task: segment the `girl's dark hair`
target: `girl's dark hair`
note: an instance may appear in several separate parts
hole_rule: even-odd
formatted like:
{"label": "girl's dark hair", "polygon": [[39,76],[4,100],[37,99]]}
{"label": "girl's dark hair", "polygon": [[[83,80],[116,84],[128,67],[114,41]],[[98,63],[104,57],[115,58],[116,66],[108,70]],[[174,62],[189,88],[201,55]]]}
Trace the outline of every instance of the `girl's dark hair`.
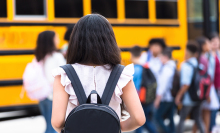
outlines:
{"label": "girl's dark hair", "polygon": [[203,37],[198,37],[196,40],[198,44],[198,60],[199,60],[201,55],[203,51],[203,46],[207,43],[205,42],[209,39],[208,38],[201,36]]}
{"label": "girl's dark hair", "polygon": [[219,34],[215,32],[211,33],[209,36],[209,40],[212,40],[214,38],[219,38]]}
{"label": "girl's dark hair", "polygon": [[160,45],[161,48],[164,49],[166,48],[166,44],[163,38],[152,38],[149,42],[149,47],[153,46],[154,45]]}
{"label": "girl's dark hair", "polygon": [[72,32],[74,26],[72,25],[70,25],[67,27],[67,31],[65,32],[64,39],[65,40],[69,42],[70,38],[70,36]]}
{"label": "girl's dark hair", "polygon": [[53,31],[43,31],[45,32],[41,32],[38,36],[37,42],[37,46],[34,53],[38,62],[44,59],[47,54],[52,54],[55,50],[56,52],[56,47],[54,43],[55,32]]}
{"label": "girl's dark hair", "polygon": [[73,29],[72,33],[70,37],[70,41],[69,46],[67,52],[67,64],[75,64],[73,63],[88,64],[101,65],[108,64],[112,66],[110,67],[113,67],[121,62],[120,50],[118,46],[117,45],[114,33],[111,25],[106,18],[98,14],[90,14],[92,15],[87,15],[81,18],[76,24]]}
{"label": "girl's dark hair", "polygon": [[[118,46],[117,45],[114,33],[111,25],[106,18],[98,14],[90,14],[92,15],[87,15],[83,17],[78,21],[74,27],[71,35],[70,38],[69,46],[67,52],[67,64],[72,64],[77,63],[84,64],[103,65],[108,64],[112,67],[111,68],[115,66],[116,65],[121,63],[121,59],[120,50]],[[125,107],[123,102],[122,101],[121,108],[123,110],[125,110]],[[122,116],[124,116],[123,112],[122,114],[121,112]]]}
{"label": "girl's dark hair", "polygon": [[189,41],[188,42],[186,46],[186,49],[192,53],[193,54],[194,54],[198,52],[198,43],[195,41],[191,41],[193,40]]}

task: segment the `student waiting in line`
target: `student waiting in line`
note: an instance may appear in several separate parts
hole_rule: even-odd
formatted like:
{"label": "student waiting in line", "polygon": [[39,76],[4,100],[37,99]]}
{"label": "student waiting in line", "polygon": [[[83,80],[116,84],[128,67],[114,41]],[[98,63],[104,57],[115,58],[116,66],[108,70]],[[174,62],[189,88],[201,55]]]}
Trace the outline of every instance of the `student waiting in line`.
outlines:
{"label": "student waiting in line", "polygon": [[[193,110],[193,116],[195,120],[195,122],[200,131],[200,133],[205,133],[205,127],[202,118],[201,114],[201,110],[202,104],[199,102],[193,102],[188,92],[188,90],[192,82],[192,79],[194,71],[193,65],[195,67],[199,66],[198,65],[198,62],[196,57],[197,55],[198,49],[198,45],[197,43],[193,41],[189,41],[187,44],[185,54],[185,62],[181,65],[180,78],[181,88],[177,95],[175,99],[175,102],[178,106],[181,102],[182,97],[183,99],[182,104],[183,106],[180,112],[180,121],[177,128],[176,132],[179,133],[183,133],[184,127],[184,122],[185,120],[192,110]],[[191,63],[193,66],[190,65]]]}
{"label": "student waiting in line", "polygon": [[[47,77],[48,85],[49,83],[52,89],[53,82],[54,80],[52,76],[51,75],[53,69],[61,65],[67,64],[61,53],[56,52],[57,47],[59,43],[59,39],[57,34],[53,31],[45,31],[41,33],[38,35],[37,47],[35,51],[36,58],[39,62],[40,61],[44,60],[44,68],[45,76]],[[46,131],[45,133],[56,133],[52,126],[51,125],[52,104],[53,97],[52,93],[47,95],[49,97],[44,100],[39,102],[40,111],[45,118],[47,126]]]}
{"label": "student waiting in line", "polygon": [[[174,116],[174,111],[175,107],[174,100],[171,94],[171,89],[173,84],[172,84],[176,66],[175,62],[172,59],[172,54],[170,49],[165,49],[162,53],[160,57],[162,64],[163,64],[158,75],[158,82],[157,80],[158,85],[157,90],[157,95],[154,104],[155,108],[157,109],[156,114],[156,120],[160,127],[163,132],[164,133],[175,133]],[[166,118],[170,119],[168,120],[170,121],[168,126],[165,125],[164,120]]]}
{"label": "student waiting in line", "polygon": [[210,109],[211,109],[210,127],[209,130],[211,132],[213,127],[216,125],[216,116],[219,109],[219,105],[220,91],[220,58],[220,54],[219,50],[220,46],[220,41],[219,34],[215,33],[212,33],[210,36],[211,55],[210,65],[212,63],[213,65],[209,67],[211,73],[212,72],[214,71],[213,77],[214,83],[214,88],[216,89],[211,89],[210,95],[211,99],[211,103],[213,103]]}
{"label": "student waiting in line", "polygon": [[[77,22],[75,26],[71,35],[67,55],[67,63],[73,65],[71,66],[75,69],[87,97],[92,90],[97,90],[96,91],[101,98],[104,90],[110,74],[113,68],[117,65],[121,63],[120,49],[118,48],[113,30],[111,25],[106,18],[100,15],[96,14],[91,14],[83,17]],[[120,122],[120,126],[122,131],[130,131],[135,129],[141,126],[145,123],[145,118],[143,110],[136,90],[132,78],[133,78],[134,68],[132,63],[124,68],[120,77],[118,81],[109,105],[116,113],[121,120],[121,114],[123,110],[123,106],[125,103],[126,108],[130,115],[128,119]],[[53,74],[55,76],[53,100],[52,124],[56,131],[60,132],[64,126],[66,118],[71,111],[78,106],[79,106],[79,102],[74,91],[70,81],[65,72],[62,68],[57,68]]]}
{"label": "student waiting in line", "polygon": [[[154,38],[149,41],[149,48],[148,52],[145,52],[141,55],[140,60],[140,64],[144,64],[147,63],[150,69],[154,75],[157,81],[158,75],[158,74],[162,65],[162,63],[159,57],[161,53],[166,47],[165,41],[163,39],[159,38]],[[157,130],[154,121],[154,109],[153,102],[152,102],[148,104],[144,104],[143,106],[144,112],[145,110],[145,115],[148,120],[146,122],[143,127],[144,127],[151,133],[157,133]]]}
{"label": "student waiting in line", "polygon": [[[132,46],[130,53],[131,51],[131,60],[133,64],[134,62],[134,72],[133,79],[137,92],[139,93],[141,87],[142,77],[143,68],[141,64],[140,66],[140,59],[142,51],[142,48],[138,46],[134,46],[133,48]],[[137,129],[136,132],[137,133],[142,133],[142,127],[141,127]]]}
{"label": "student waiting in line", "polygon": [[64,58],[62,54],[57,52],[57,47],[59,43],[59,39],[55,32],[53,31],[46,31],[42,32],[38,35],[37,44],[34,54],[35,54],[35,57],[32,62],[28,64],[26,68],[23,76],[24,86],[27,92],[29,97],[34,100],[38,100],[39,102],[39,106],[41,113],[44,117],[46,121],[46,129],[45,133],[56,133],[51,124],[52,105],[53,95],[53,83],[54,79],[51,75],[53,69],[61,65],[65,65],[66,63]]}
{"label": "student waiting in line", "polygon": [[135,86],[137,90],[138,93],[140,90],[142,78],[142,74],[143,68],[141,64],[140,66],[140,57],[142,52],[142,48],[138,46],[134,46],[133,48],[132,46],[130,53],[131,51],[131,60],[133,64],[134,62],[134,72],[133,79]]}
{"label": "student waiting in line", "polygon": [[[200,72],[200,73],[204,73],[208,72],[209,76],[213,78],[212,74],[213,75],[214,74],[213,61],[214,61],[209,52],[210,52],[210,43],[208,39],[204,37],[200,37],[196,39],[197,42],[199,47],[198,56],[199,67],[201,71]],[[203,102],[202,109],[202,115],[206,129],[206,133],[209,133],[210,117],[210,111],[213,100],[209,99],[212,97],[210,97],[205,101]],[[194,124],[193,133],[195,133],[197,132],[197,128],[196,124]],[[209,69],[212,69],[211,72],[212,70],[211,75]]]}

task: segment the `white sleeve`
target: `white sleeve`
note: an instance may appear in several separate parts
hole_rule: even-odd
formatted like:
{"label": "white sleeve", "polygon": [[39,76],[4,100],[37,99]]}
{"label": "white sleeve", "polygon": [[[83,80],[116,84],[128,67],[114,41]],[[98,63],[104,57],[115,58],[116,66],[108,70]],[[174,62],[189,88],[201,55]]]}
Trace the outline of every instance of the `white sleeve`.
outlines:
{"label": "white sleeve", "polygon": [[146,63],[147,61],[147,52],[143,52],[145,53],[142,53],[140,58],[140,62],[142,65]]}
{"label": "white sleeve", "polygon": [[44,67],[45,75],[48,80],[50,84],[53,84],[54,78],[52,75],[52,70],[62,65],[65,65],[66,63],[66,62],[62,54],[58,53],[53,54],[52,56],[47,58],[45,62]]}
{"label": "white sleeve", "polygon": [[169,85],[173,83],[171,82],[174,74],[174,73],[173,69],[169,68],[170,67],[165,67],[159,75],[158,82],[157,95],[162,96],[163,96],[163,94],[170,89],[169,87],[171,86]]}

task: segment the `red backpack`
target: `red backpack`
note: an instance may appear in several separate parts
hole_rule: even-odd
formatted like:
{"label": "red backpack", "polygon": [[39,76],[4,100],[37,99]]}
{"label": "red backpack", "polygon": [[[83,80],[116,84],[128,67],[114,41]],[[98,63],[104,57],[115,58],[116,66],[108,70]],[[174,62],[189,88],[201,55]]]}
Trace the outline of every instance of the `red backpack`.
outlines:
{"label": "red backpack", "polygon": [[190,62],[185,62],[187,63],[193,67],[193,72],[194,70],[193,74],[192,81],[188,91],[190,96],[193,101],[201,101],[206,100],[209,96],[212,83],[211,78],[207,71],[204,73],[199,72],[201,71],[198,67],[194,67]]}

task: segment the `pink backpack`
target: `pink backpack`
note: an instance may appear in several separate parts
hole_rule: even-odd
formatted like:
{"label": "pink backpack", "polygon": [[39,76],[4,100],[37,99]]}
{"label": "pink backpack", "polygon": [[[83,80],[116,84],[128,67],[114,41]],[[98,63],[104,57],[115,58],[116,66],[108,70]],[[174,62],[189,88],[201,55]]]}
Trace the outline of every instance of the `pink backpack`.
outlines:
{"label": "pink backpack", "polygon": [[32,59],[34,60],[30,63],[28,63],[25,69],[23,76],[23,84],[24,88],[27,92],[28,95],[30,99],[35,100],[43,100],[48,97],[48,95],[52,93],[52,88],[50,84],[48,82],[46,77],[44,73],[43,61],[37,62],[36,59]]}

